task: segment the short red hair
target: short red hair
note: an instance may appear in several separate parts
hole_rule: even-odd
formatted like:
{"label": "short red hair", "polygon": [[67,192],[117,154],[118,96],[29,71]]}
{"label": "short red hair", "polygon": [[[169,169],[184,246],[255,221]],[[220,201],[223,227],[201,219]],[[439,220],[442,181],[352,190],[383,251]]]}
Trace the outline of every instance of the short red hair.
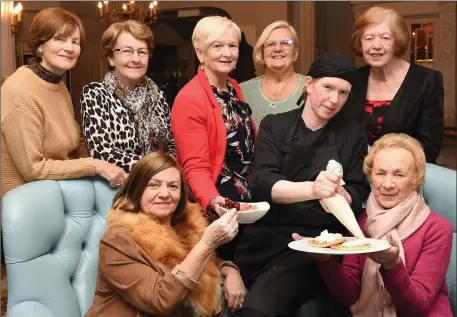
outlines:
{"label": "short red hair", "polygon": [[362,57],[363,55],[361,48],[361,38],[365,30],[369,26],[379,24],[385,22],[388,24],[393,36],[396,49],[395,55],[401,58],[408,48],[410,40],[409,29],[407,24],[403,17],[398,14],[395,10],[381,7],[372,7],[366,11],[356,19],[350,41],[350,48],[356,56]]}
{"label": "short red hair", "polygon": [[30,27],[27,38],[27,43],[31,51],[38,61],[41,61],[41,56],[38,56],[37,51],[38,47],[52,38],[56,35],[59,35],[63,37],[67,37],[73,34],[76,30],[78,28],[80,32],[80,39],[81,55],[84,49],[85,39],[85,31],[81,21],[78,16],[71,12],[60,8],[47,8],[40,11],[34,18]]}

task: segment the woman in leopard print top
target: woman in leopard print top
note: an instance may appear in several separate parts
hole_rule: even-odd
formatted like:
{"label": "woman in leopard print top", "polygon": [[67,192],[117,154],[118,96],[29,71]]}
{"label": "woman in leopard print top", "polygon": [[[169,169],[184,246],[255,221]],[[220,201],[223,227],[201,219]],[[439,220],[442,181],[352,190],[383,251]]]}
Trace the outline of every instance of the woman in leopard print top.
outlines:
{"label": "woman in leopard print top", "polygon": [[112,24],[103,35],[102,42],[103,48],[111,69],[105,76],[101,83],[95,82],[85,86],[82,92],[81,100],[82,122],[84,133],[91,155],[95,158],[101,158],[122,168],[128,173],[135,163],[143,156],[153,151],[161,151],[176,156],[175,145],[171,132],[170,123],[170,110],[163,93],[152,80],[145,75],[147,70],[149,57],[153,47],[153,36],[151,30],[140,22],[130,20]]}

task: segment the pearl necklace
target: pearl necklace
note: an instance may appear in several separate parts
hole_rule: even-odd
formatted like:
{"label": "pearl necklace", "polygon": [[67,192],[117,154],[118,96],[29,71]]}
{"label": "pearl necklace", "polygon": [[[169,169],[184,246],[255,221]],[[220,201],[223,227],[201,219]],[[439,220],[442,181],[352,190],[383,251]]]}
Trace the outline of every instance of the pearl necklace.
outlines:
{"label": "pearl necklace", "polygon": [[269,96],[273,98],[269,98],[273,100],[270,104],[269,107],[271,109],[276,108],[277,104],[277,102],[283,91],[287,85],[289,81],[295,74],[295,72],[291,72],[293,73],[284,81],[284,84],[280,90],[276,93],[271,93],[270,89],[268,87],[268,83],[266,79],[266,76],[264,76],[264,80],[265,80],[264,86]]}

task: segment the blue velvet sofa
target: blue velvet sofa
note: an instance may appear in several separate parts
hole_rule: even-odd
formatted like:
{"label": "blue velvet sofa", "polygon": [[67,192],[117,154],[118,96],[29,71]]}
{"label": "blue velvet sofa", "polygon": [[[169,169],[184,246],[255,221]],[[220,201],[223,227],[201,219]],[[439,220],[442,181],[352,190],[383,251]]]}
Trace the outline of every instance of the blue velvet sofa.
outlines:
{"label": "blue velvet sofa", "polygon": [[[23,185],[7,193],[2,199],[2,219],[3,243],[8,279],[8,294],[7,317],[82,317],[92,304],[96,282],[99,241],[106,229],[105,220],[116,191],[110,188],[102,179],[94,178],[59,181],[38,181]],[[454,239],[451,262],[446,279],[448,285],[454,314],[456,309],[456,172],[442,167],[427,164],[426,181],[423,191],[424,197],[432,209],[449,219],[454,227]],[[320,305],[315,301],[302,307],[297,316],[302,317],[329,316],[324,310],[326,305]]]}

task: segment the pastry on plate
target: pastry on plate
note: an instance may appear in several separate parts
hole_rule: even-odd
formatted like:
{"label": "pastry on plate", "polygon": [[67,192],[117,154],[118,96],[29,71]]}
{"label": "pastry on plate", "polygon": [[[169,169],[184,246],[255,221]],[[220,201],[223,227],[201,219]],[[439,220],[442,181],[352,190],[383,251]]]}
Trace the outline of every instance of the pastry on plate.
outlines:
{"label": "pastry on plate", "polygon": [[367,240],[362,238],[363,239],[360,239],[350,240],[340,244],[331,245],[330,248],[337,250],[344,251],[353,251],[369,249],[371,245]]}
{"label": "pastry on plate", "polygon": [[312,239],[308,240],[308,244],[313,247],[325,248],[336,244],[340,244],[346,242],[347,240],[346,238],[342,237],[342,235],[338,233],[330,233],[329,234],[327,230],[322,231],[320,235]]}

